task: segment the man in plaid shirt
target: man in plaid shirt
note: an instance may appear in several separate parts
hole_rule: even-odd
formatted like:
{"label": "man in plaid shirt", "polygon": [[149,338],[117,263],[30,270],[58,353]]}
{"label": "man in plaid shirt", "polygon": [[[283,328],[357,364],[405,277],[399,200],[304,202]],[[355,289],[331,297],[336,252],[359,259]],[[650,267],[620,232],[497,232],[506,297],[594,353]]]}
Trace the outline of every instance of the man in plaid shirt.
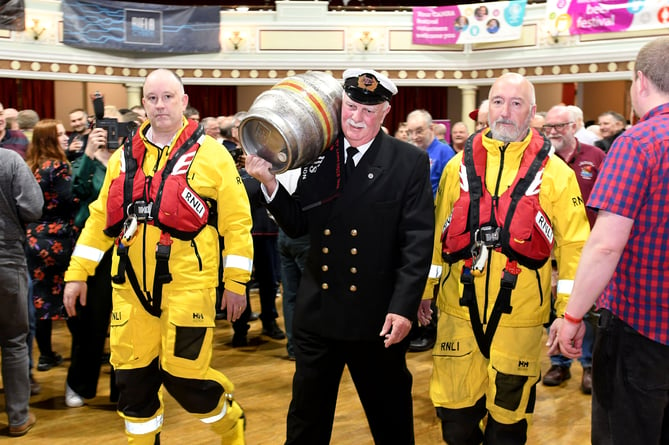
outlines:
{"label": "man in plaid shirt", "polygon": [[669,441],[669,289],[669,209],[667,196],[669,192],[669,58],[669,37],[660,37],[645,45],[638,54],[630,94],[636,114],[642,116],[639,123],[617,138],[608,154],[587,205],[600,210],[590,237],[583,250],[570,299],[563,319],[549,337],[552,353],[559,349],[564,355],[575,358],[580,355],[585,328],[581,319],[595,301],[600,309],[599,330],[593,352],[592,443],[665,444]]}

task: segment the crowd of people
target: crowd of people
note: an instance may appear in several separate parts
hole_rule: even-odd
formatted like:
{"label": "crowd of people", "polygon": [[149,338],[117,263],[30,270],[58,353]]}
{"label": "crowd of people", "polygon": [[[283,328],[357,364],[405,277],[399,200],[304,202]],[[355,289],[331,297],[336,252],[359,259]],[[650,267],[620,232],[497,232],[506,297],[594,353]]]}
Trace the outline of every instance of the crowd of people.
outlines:
{"label": "crowd of people", "polygon": [[[558,387],[571,377],[571,360],[578,358],[583,368],[581,392],[592,395],[592,443],[665,443],[669,437],[667,414],[669,355],[666,252],[658,247],[667,236],[666,196],[669,118],[669,37],[659,37],[640,49],[630,93],[639,122],[631,127],[618,111],[602,111],[594,128],[585,127],[582,109],[560,103],[538,113],[534,85],[521,74],[506,73],[495,80],[485,101],[469,114],[475,131],[464,121],[445,126],[424,109],[412,110],[391,137],[383,125],[398,88],[388,77],[370,68],[344,71],[340,133],[312,165],[275,175],[268,160],[242,150],[238,129],[246,114],[202,118],[190,104],[181,79],[169,69],[158,69],[146,75],[141,106],[118,110],[108,105],[103,114],[130,128],[130,135],[113,141],[84,109],[71,110],[69,135],[61,121],[39,118],[33,110],[0,109],[0,211],[2,215],[0,270],[5,308],[0,319],[3,381],[10,436],[24,436],[36,423],[28,398],[41,390],[32,368],[42,372],[63,364],[63,356],[51,346],[52,323],[65,319],[72,338],[71,359],[64,387],[64,404],[75,409],[96,396],[102,362],[111,362],[110,397],[117,405],[130,444],[158,444],[164,418],[163,389],[229,444],[244,444],[245,413],[234,394],[234,383],[211,365],[214,321],[226,318],[234,331],[232,347],[246,347],[250,321],[260,319],[263,335],[277,341],[286,339],[286,356],[296,363],[286,429],[286,444],[329,444],[343,368],[349,369],[376,444],[414,444],[412,378],[406,362],[406,352],[432,351],[433,369],[428,391],[447,444],[525,444],[539,384]],[[259,288],[260,313],[251,311],[250,288]],[[284,327],[279,326],[276,296],[283,295]],[[552,366],[544,372],[539,364],[547,345]],[[33,365],[33,340],[40,353]]]}

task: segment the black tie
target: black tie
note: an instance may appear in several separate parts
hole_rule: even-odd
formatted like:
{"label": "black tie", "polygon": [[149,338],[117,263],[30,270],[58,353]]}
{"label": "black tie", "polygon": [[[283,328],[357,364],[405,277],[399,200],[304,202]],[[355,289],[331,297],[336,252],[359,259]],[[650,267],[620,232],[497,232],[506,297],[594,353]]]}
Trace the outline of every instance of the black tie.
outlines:
{"label": "black tie", "polygon": [[347,159],[345,164],[345,168],[346,180],[350,179],[356,166],[353,158],[355,154],[357,154],[359,150],[355,147],[350,146],[346,149],[347,151]]}

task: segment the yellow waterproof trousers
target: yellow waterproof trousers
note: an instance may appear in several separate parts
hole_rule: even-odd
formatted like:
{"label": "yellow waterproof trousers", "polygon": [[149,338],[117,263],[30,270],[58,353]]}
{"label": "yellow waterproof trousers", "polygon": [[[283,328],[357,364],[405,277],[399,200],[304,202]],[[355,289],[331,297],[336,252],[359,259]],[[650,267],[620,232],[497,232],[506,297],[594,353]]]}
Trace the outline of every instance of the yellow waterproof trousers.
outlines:
{"label": "yellow waterproof trousers", "polygon": [[215,325],[215,289],[202,289],[175,291],[163,290],[160,318],[153,316],[146,311],[134,291],[114,288],[110,340],[111,362],[115,369],[120,393],[118,409],[119,415],[124,419],[129,443],[136,445],[153,445],[162,427],[164,406],[161,393],[162,385],[188,411],[210,426],[222,437],[222,443],[228,445],[244,445],[244,420],[242,408],[233,400],[234,386],[226,376],[211,367],[213,332]]}
{"label": "yellow waterproof trousers", "polygon": [[543,326],[529,327],[510,327],[498,326],[491,345],[490,359],[486,359],[480,352],[469,321],[443,312],[438,319],[437,339],[433,351],[434,363],[430,386],[430,396],[435,406],[452,409],[472,408],[484,395],[486,399],[486,409],[496,421],[505,424],[514,424],[524,419],[530,424],[534,407],[535,387],[540,378],[540,356],[542,349]]}

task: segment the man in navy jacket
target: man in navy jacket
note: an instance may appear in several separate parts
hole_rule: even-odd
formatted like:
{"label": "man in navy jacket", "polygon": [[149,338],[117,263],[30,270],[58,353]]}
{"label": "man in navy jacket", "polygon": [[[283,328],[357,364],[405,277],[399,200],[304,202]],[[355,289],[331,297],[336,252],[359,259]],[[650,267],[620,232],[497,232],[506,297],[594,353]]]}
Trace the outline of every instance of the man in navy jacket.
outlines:
{"label": "man in navy jacket", "polygon": [[413,444],[412,377],[406,365],[407,337],[421,299],[420,291],[429,272],[434,229],[433,202],[429,174],[429,161],[426,152],[385,134],[381,127],[397,88],[387,77],[373,70],[349,69],[344,72],[344,92],[342,96],[341,133],[333,145],[325,150],[317,160],[303,168],[296,191],[292,196],[276,181],[269,162],[256,156],[247,156],[246,170],[261,182],[268,208],[289,237],[310,234],[310,252],[297,296],[293,328],[296,362],[292,399],[287,420],[287,444],[329,444],[339,384],[343,370],[347,364],[366,414],[376,444]]}

